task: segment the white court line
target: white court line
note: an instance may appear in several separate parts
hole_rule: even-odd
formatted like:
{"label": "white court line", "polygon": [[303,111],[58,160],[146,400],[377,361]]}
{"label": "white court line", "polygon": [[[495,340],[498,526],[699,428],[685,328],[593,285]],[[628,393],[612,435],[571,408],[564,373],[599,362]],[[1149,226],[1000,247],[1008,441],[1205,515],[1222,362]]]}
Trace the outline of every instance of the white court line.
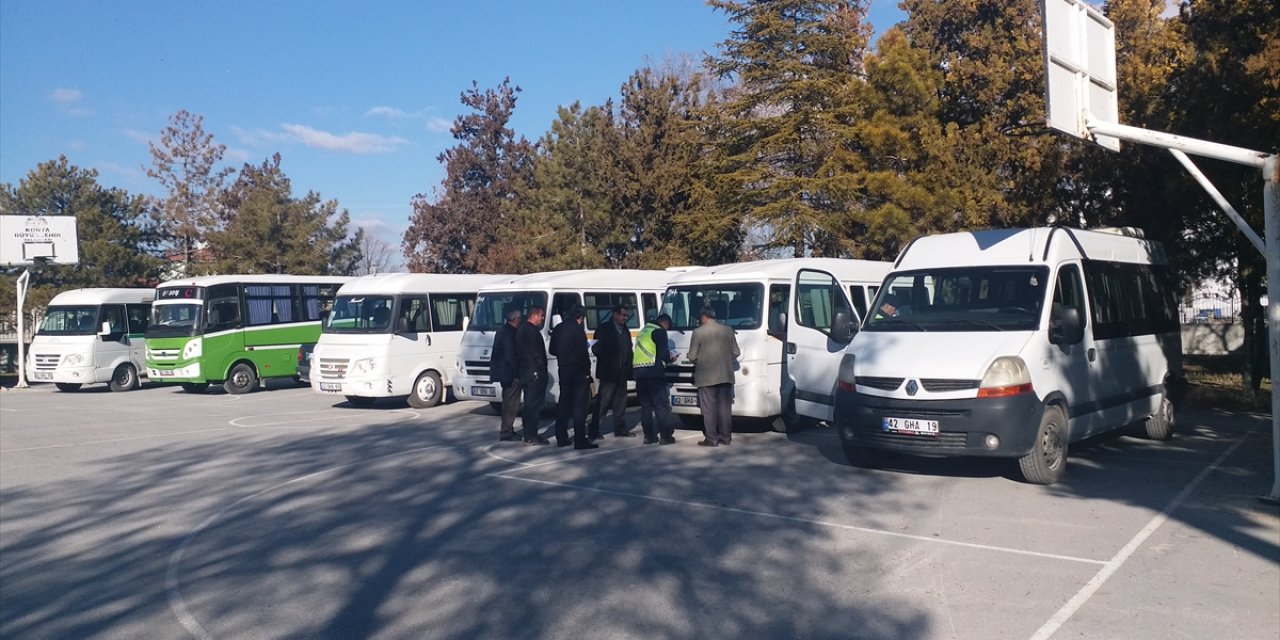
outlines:
{"label": "white court line", "polygon": [[929,536],[923,536],[857,526],[732,507],[702,502],[681,500],[628,492],[602,489],[564,483],[505,475],[511,472],[501,472],[486,475],[500,479],[511,480],[598,493],[646,500],[668,504],[775,519],[842,530],[873,534],[938,544],[1074,562],[1101,565],[1105,561],[1028,550],[951,540]]}
{"label": "white court line", "polygon": [[7,453],[75,447],[143,439],[161,438],[170,436],[214,432],[226,430],[226,427],[218,427],[216,428],[145,435],[122,438],[88,441],[76,443],[0,450],[0,454]]}
{"label": "white court line", "polygon": [[209,516],[184,537],[177,549],[170,556],[165,579],[167,595],[170,608],[182,626],[192,635],[202,640],[211,640],[212,636],[208,633],[190,612],[181,593],[179,569],[187,548],[198,535],[224,516],[228,512],[240,505],[263,495],[292,484],[309,480],[325,474],[362,464],[452,445],[432,445],[361,460],[321,470],[271,486],[236,501]]}
{"label": "white court line", "polygon": [[[288,424],[293,420],[248,425],[240,424],[239,421],[260,417],[323,414],[327,417],[336,418],[341,417],[332,410],[319,409],[303,411],[275,413],[271,414],[242,416],[228,421],[230,425],[241,429],[270,428],[274,429],[283,428],[291,429],[314,428],[324,428],[332,426],[346,426],[344,425],[329,425],[325,424],[294,427],[288,427],[276,426]],[[399,409],[372,414],[368,412],[350,413],[345,417],[362,418],[370,415],[399,414],[397,418],[383,424],[400,422],[421,417],[419,413],[405,409]]]}
{"label": "white court line", "polygon": [[1030,640],[1045,640],[1050,637],[1064,625],[1168,518],[1202,482],[1207,476],[1215,470],[1249,438],[1253,431],[1248,431],[1237,441],[1187,484],[1181,492],[1157,515],[1130,540],[1115,556],[1105,563],[1102,569],[1088,582],[1039,629],[1031,636]]}

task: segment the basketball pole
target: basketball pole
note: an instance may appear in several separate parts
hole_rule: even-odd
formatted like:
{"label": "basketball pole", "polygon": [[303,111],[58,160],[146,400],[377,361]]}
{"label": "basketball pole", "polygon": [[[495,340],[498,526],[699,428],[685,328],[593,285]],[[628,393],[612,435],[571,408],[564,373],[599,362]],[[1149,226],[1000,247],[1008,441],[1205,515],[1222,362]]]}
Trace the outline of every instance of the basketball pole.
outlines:
{"label": "basketball pole", "polygon": [[17,329],[18,333],[17,346],[17,365],[18,377],[17,388],[28,388],[25,372],[25,311],[24,306],[30,278],[30,271],[25,268],[23,272],[17,279],[16,285],[17,309]]}

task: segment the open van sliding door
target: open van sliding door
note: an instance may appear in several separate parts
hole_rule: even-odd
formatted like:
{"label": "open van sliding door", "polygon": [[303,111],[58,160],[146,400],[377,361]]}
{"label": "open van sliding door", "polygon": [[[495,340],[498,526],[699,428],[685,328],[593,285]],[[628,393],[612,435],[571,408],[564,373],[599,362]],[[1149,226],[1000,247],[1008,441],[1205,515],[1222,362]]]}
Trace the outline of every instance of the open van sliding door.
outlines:
{"label": "open van sliding door", "polygon": [[801,269],[797,274],[792,292],[791,311],[788,318],[786,353],[787,368],[795,387],[795,405],[797,413],[814,419],[830,421],[833,417],[834,391],[839,365],[848,341],[832,334],[838,315],[857,326],[858,319],[854,314],[844,286],[829,272],[811,269]]}

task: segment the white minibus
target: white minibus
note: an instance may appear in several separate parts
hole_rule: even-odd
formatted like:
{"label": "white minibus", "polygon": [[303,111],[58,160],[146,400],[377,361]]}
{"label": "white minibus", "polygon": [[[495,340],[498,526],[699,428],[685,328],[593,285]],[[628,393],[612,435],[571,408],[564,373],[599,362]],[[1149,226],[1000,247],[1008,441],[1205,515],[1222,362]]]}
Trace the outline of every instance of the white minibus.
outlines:
{"label": "white minibus", "polygon": [[[681,356],[687,353],[693,330],[699,325],[701,308],[706,304],[716,311],[716,320],[734,329],[741,352],[735,379],[733,416],[774,419],[774,427],[784,432],[818,420],[831,420],[835,379],[841,356],[861,318],[865,316],[871,298],[892,265],[886,262],[824,258],[796,258],[746,262],[691,270],[673,277],[664,295],[662,310],[672,317],[672,329],[668,333],[673,351]],[[687,422],[699,414],[692,366],[677,359],[667,370],[671,389],[672,411]]]}
{"label": "white minibus", "polygon": [[37,382],[54,382],[60,391],[76,391],[84,384],[107,383],[112,391],[126,391],[140,386],[139,373],[145,371],[146,344],[144,340],[155,290],[147,288],[86,288],[59,293],[51,302],[30,347],[27,363],[27,378]]}
{"label": "white minibus", "polygon": [[406,397],[409,404],[420,409],[441,403],[447,386],[452,383],[461,339],[481,286],[510,276],[406,273],[388,273],[363,276],[341,286],[311,357],[310,381],[315,392],[326,395],[343,395],[352,405],[367,406],[382,397]]}
{"label": "white minibus", "polygon": [[1132,229],[1081,230],[1059,227],[966,232],[919,238],[905,248],[886,279],[867,322],[849,346],[840,367],[835,423],[847,457],[856,465],[874,465],[881,450],[928,456],[980,456],[1016,459],[1027,482],[1050,485],[1065,471],[1069,443],[1138,422],[1144,435],[1157,440],[1170,437],[1174,422],[1172,390],[1181,379],[1180,330],[1163,247]]}
{"label": "white minibus", "polygon": [[[549,342],[550,330],[576,304],[583,304],[587,310],[585,329],[589,338],[602,323],[611,321],[611,312],[614,305],[623,304],[634,310],[627,322],[634,338],[646,319],[656,318],[660,298],[669,279],[680,271],[596,269],[538,273],[512,277],[480,288],[475,315],[464,335],[459,360],[459,373],[453,385],[455,398],[488,401],[499,408],[501,398],[500,385],[490,380],[490,357],[496,330],[501,327],[506,309],[520,309],[526,316],[529,309],[536,306],[544,308],[546,315],[542,328],[544,342]],[[549,377],[547,403],[554,403],[558,397],[558,376],[555,357],[549,355]]]}

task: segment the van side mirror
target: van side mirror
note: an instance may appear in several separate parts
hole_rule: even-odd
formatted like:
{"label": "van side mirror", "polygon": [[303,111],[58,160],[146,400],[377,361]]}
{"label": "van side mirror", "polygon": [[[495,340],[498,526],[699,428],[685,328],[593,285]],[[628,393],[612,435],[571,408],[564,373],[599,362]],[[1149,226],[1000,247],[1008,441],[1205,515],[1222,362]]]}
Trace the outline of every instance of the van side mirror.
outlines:
{"label": "van side mirror", "polygon": [[103,321],[101,325],[98,335],[104,337],[108,336],[112,333],[111,328],[109,322]]}
{"label": "van side mirror", "polygon": [[1058,317],[1051,319],[1049,340],[1051,344],[1066,345],[1072,345],[1081,342],[1084,336],[1083,320],[1079,309],[1074,307],[1063,307]]}
{"label": "van side mirror", "polygon": [[833,321],[831,336],[833,340],[840,342],[850,342],[857,328],[852,321],[848,311],[839,311],[836,315]]}
{"label": "van side mirror", "polygon": [[557,326],[562,322],[562,318],[560,314],[556,314],[551,317],[550,324],[550,328],[554,329]]}

